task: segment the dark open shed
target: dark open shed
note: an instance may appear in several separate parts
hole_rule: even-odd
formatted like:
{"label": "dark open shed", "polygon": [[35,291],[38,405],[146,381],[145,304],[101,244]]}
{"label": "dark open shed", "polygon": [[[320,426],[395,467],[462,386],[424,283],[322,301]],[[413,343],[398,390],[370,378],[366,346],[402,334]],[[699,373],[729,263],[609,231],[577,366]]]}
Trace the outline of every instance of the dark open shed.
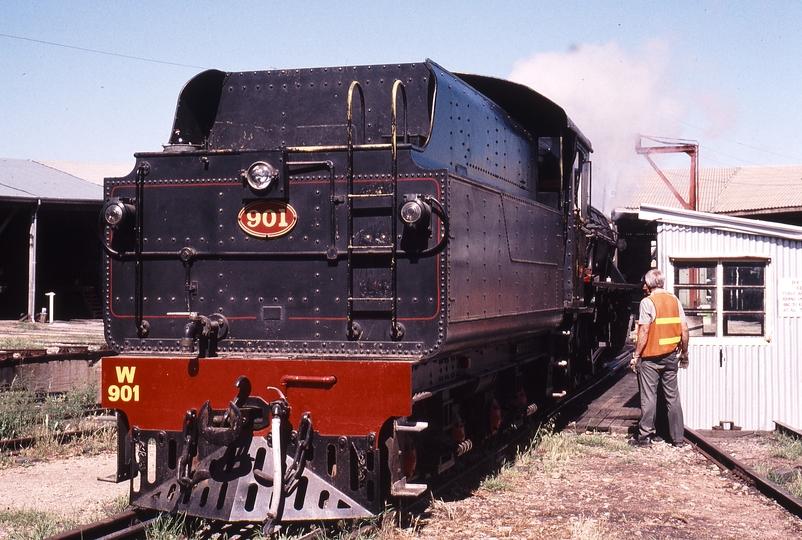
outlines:
{"label": "dark open shed", "polygon": [[54,319],[100,318],[101,268],[101,249],[97,234],[97,222],[103,199],[102,186],[34,161],[15,159],[0,159],[0,319],[32,318],[50,305],[47,293],[54,293]]}

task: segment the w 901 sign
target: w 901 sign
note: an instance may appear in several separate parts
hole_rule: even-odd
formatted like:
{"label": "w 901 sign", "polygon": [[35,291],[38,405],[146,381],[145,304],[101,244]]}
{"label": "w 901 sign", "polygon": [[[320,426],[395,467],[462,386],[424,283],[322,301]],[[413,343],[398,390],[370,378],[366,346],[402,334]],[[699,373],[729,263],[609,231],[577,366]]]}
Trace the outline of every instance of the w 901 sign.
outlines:
{"label": "w 901 sign", "polygon": [[288,204],[280,201],[262,201],[253,202],[247,205],[239,212],[238,221],[240,228],[249,235],[262,238],[275,238],[287,234],[297,223],[298,216],[294,208]]}

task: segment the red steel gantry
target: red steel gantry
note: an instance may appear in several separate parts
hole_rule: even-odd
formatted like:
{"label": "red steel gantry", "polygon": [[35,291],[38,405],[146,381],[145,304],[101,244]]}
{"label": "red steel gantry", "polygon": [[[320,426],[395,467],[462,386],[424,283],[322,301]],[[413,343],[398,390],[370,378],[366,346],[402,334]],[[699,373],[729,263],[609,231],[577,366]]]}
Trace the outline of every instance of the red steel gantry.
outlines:
{"label": "red steel gantry", "polygon": [[[678,199],[685,209],[693,210],[697,210],[697,187],[698,165],[698,142],[694,141],[664,139],[645,136],[639,136],[636,148],[636,152],[644,156],[677,199]],[[650,157],[650,154],[680,153],[680,152],[688,154],[691,160],[689,189],[688,200],[686,201]],[[642,146],[644,138],[659,144],[661,146]]]}

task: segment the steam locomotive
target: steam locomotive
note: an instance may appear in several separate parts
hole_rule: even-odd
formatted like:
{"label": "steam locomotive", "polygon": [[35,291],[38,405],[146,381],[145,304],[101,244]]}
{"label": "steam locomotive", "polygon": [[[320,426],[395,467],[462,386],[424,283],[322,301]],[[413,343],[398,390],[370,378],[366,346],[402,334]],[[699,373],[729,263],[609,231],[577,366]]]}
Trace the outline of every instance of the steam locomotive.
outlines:
{"label": "steam locomotive", "polygon": [[105,252],[105,335],[118,355],[102,359],[103,406],[118,409],[118,481],[130,480],[132,505],[228,521],[282,522],[365,517],[382,511],[385,500],[422,494],[430,481],[523,424],[537,409],[553,404],[598,370],[606,354],[624,345],[628,293],[614,265],[619,242],[610,221],[590,205],[591,145],[559,106],[525,86],[488,77],[451,73],[429,60],[423,63],[227,73],[210,69],[189,80],[180,95],[169,142],[161,152],[138,153],[130,175],[105,180],[106,199],[100,219]]}

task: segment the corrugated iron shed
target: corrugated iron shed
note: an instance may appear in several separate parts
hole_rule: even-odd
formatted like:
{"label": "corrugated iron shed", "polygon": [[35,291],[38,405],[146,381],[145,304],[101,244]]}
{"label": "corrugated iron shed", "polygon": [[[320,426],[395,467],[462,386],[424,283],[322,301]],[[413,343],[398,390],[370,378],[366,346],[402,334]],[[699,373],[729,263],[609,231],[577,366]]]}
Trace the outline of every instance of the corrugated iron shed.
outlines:
{"label": "corrugated iron shed", "polygon": [[14,159],[0,159],[0,200],[22,202],[38,202],[85,203],[97,203],[103,200],[103,187],[72,175],[30,160]]}
{"label": "corrugated iron shed", "polygon": [[[697,211],[740,216],[794,212],[802,212],[802,165],[783,166],[699,168]],[[628,186],[630,192],[615,203],[618,208],[636,209],[643,204],[672,208],[683,208],[656,172],[650,169],[622,172],[619,178],[619,185]],[[687,197],[689,182],[689,169],[664,169],[664,173],[680,194]]]}
{"label": "corrugated iron shed", "polygon": [[802,275],[802,227],[672,208],[662,208],[645,205],[639,211],[639,220],[657,224],[656,263],[666,274],[666,289],[674,291],[675,279],[674,264],[680,261],[760,261],[765,264],[764,299],[765,325],[761,335],[726,335],[722,333],[690,337],[690,367],[678,373],[686,426],[696,429],[709,429],[723,422],[730,422],[747,430],[771,430],[775,420],[796,426],[802,425],[802,371],[799,360],[802,331],[802,312],[796,304],[802,297],[795,285]]}

